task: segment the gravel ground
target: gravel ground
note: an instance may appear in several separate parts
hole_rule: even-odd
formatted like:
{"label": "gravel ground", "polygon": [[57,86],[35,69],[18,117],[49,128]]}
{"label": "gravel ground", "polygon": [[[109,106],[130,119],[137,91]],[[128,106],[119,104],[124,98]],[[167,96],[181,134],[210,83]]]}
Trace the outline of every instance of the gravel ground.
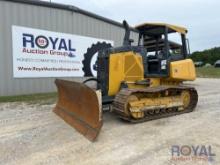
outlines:
{"label": "gravel ground", "polygon": [[[220,79],[199,79],[192,83],[198,91],[199,95],[199,104],[194,112],[177,116],[152,121],[138,124],[131,124],[120,120],[110,113],[104,113],[104,125],[96,142],[92,143],[79,134],[51,111],[54,105],[43,105],[23,103],[0,103],[0,164],[38,164],[42,165],[59,164],[124,164],[147,164],[151,165],[192,164],[220,164],[220,83]],[[171,153],[171,149],[172,145],[191,145],[195,146],[200,145],[211,146],[212,152],[216,154],[211,161],[201,160],[172,160]]]}

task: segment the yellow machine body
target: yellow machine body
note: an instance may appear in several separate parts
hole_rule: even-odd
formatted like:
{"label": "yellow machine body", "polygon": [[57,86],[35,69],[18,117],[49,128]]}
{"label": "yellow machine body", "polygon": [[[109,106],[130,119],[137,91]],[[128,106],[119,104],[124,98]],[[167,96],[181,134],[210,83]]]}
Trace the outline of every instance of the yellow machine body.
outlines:
{"label": "yellow machine body", "polygon": [[185,81],[191,80],[192,81],[196,79],[196,75],[195,68],[193,61],[190,59],[184,59],[186,60],[182,60],[173,62],[170,63],[170,79],[176,80]]}
{"label": "yellow machine body", "polygon": [[[138,54],[131,51],[129,52],[124,52],[120,53],[112,54],[109,59],[109,88],[108,95],[111,96],[116,95],[120,89],[121,82],[124,81],[128,82],[128,84],[139,80],[143,80],[144,78],[144,70],[143,66],[142,57]],[[141,86],[135,86],[138,88]]]}
{"label": "yellow machine body", "polygon": [[[120,90],[121,82],[125,81],[128,85],[129,88],[146,88],[146,86],[142,85],[136,85],[135,82],[137,81],[144,80],[144,70],[142,56],[137,53],[131,51],[129,52],[124,52],[112,54],[111,55],[109,59],[109,85],[108,94],[109,96],[113,96],[117,94]],[[170,85],[168,84],[174,85],[178,85],[180,82],[185,81],[190,81],[195,80],[196,76],[195,69],[193,62],[191,59],[183,59],[185,60],[173,61],[175,62],[170,62],[169,77],[167,78],[149,78],[151,83],[150,84],[151,87],[155,86],[164,85]]]}

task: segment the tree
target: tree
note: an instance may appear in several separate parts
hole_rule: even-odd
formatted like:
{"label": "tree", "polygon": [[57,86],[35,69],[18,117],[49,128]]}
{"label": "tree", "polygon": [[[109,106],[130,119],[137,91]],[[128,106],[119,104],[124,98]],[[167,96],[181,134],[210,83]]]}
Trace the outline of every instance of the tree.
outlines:
{"label": "tree", "polygon": [[197,51],[192,53],[190,57],[194,62],[198,61],[202,61],[204,63],[209,63],[213,65],[217,60],[220,60],[220,47],[216,47],[214,48],[209,49],[202,51]]}

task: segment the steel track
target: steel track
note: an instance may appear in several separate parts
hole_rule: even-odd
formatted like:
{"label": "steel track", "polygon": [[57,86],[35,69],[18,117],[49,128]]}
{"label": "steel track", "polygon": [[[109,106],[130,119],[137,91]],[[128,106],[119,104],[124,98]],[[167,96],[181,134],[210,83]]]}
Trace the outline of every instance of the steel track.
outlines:
{"label": "steel track", "polygon": [[[143,89],[122,89],[116,96],[114,100],[112,108],[113,108],[113,112],[115,112],[118,116],[119,117],[123,119],[134,123],[138,123],[152,120],[162,118],[168,117],[181,114],[186,113],[192,112],[195,108],[197,104],[198,100],[198,96],[197,92],[194,87],[182,86],[175,87],[163,86],[157,86],[159,87],[154,87]],[[134,95],[138,93],[146,94],[147,93],[162,93],[166,91],[176,93],[182,93],[180,92],[184,90],[188,90],[190,92],[190,96],[191,100],[188,107],[187,106],[184,110],[178,111],[178,107],[175,107],[167,109],[161,109],[157,110],[157,114],[154,110],[154,113],[149,113],[149,111],[144,112],[145,115],[144,118],[139,119],[135,119],[125,113],[126,103],[127,105],[127,100],[129,96]]]}

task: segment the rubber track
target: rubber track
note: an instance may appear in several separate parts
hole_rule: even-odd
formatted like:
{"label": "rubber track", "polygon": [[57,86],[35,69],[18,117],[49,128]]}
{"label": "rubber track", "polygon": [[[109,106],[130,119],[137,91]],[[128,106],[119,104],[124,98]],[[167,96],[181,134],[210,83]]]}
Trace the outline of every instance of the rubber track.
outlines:
{"label": "rubber track", "polygon": [[[198,100],[198,95],[196,90],[194,89],[196,88],[185,86],[171,87],[165,86],[157,86],[159,87],[154,87],[143,89],[122,89],[116,96],[113,103],[113,112],[115,112],[119,117],[123,119],[134,123],[138,123],[152,120],[162,118],[168,117],[181,114],[186,113],[192,112],[195,108],[197,104]],[[160,109],[159,113],[149,114],[145,112],[145,117],[141,119],[135,119],[131,117],[126,115],[124,112],[125,107],[128,97],[133,94],[138,93],[154,93],[163,92],[167,90],[170,91],[176,91],[188,90],[190,91],[191,101],[188,107],[185,109],[181,111],[177,111],[177,108],[173,108],[171,111],[166,109]]]}

